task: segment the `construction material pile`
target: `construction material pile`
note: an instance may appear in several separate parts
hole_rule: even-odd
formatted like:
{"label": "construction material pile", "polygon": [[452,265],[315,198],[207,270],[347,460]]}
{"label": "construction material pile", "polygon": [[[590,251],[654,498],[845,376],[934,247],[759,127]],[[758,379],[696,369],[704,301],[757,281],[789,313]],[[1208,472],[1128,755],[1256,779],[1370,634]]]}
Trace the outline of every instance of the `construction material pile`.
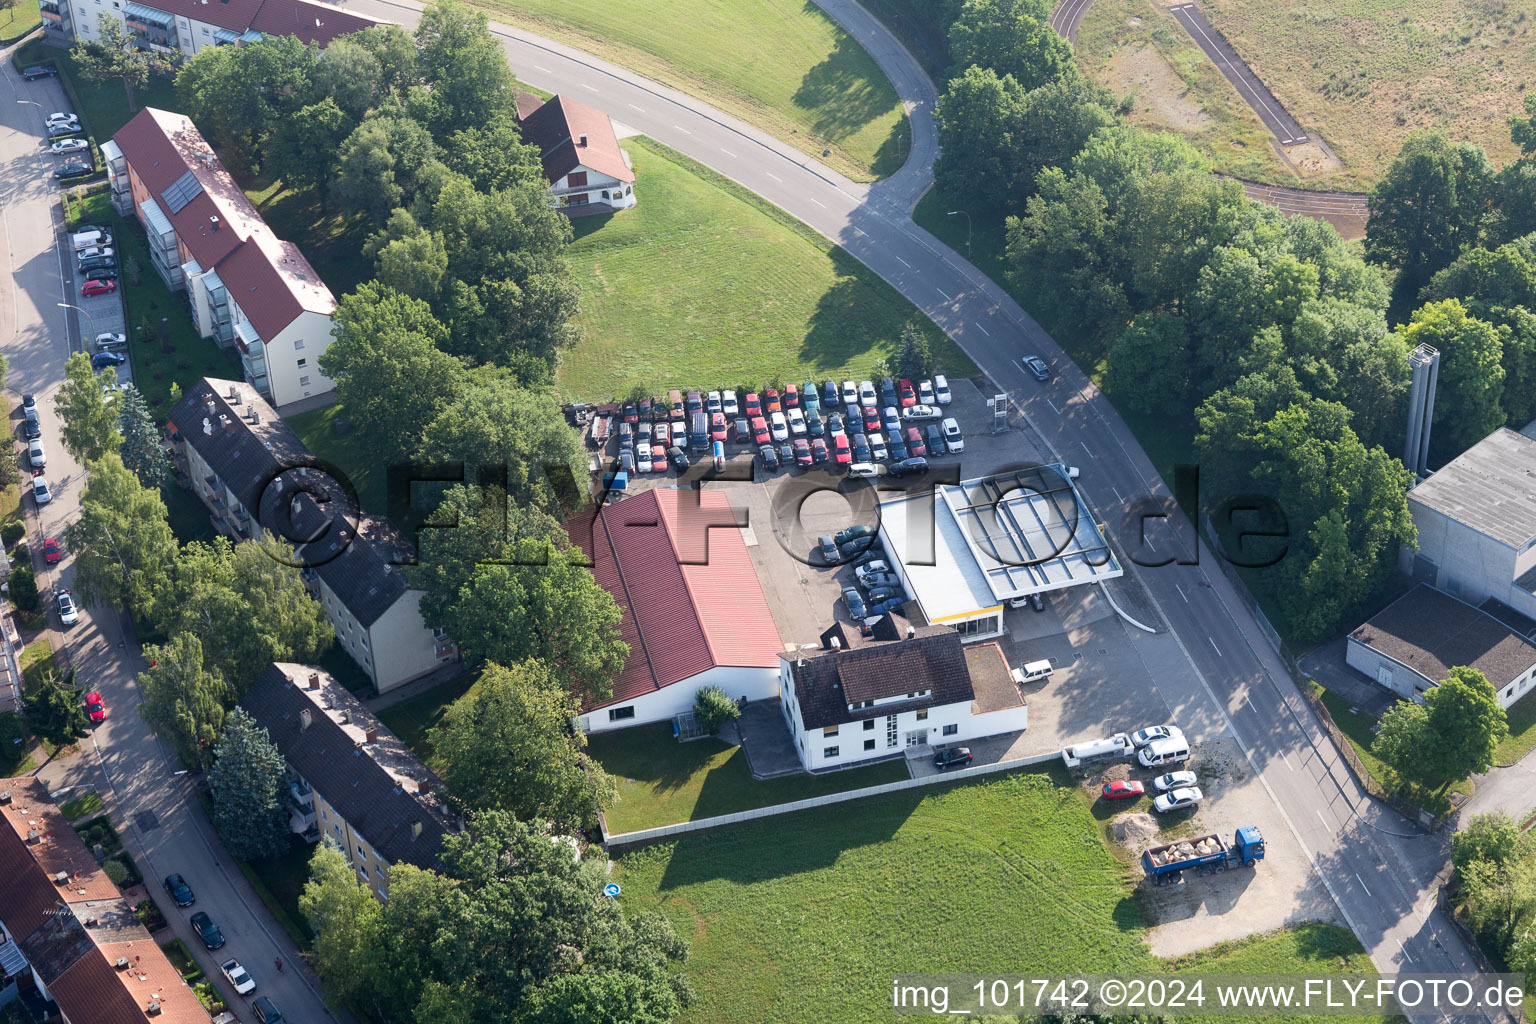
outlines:
{"label": "construction material pile", "polygon": [[1213,836],[1207,836],[1195,841],[1179,842],[1149,853],[1154,866],[1162,866],[1175,862],[1206,856],[1220,852],[1221,848],[1219,840]]}

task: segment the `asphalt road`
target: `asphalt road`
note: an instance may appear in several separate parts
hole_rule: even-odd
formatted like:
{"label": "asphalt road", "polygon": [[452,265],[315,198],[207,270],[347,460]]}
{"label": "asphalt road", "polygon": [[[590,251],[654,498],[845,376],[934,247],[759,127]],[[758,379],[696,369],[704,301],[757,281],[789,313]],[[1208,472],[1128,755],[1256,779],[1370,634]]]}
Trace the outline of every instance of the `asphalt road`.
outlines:
{"label": "asphalt road", "polygon": [[1194,3],[1186,3],[1170,8],[1175,18],[1231,83],[1283,146],[1308,141],[1308,136]]}
{"label": "asphalt road", "polygon": [[1075,46],[1077,31],[1093,0],[1064,0],[1053,11],[1050,21],[1051,27]]}
{"label": "asphalt road", "polygon": [[[258,983],[257,994],[267,994],[295,1022],[332,1019],[314,984],[298,965],[296,952],[211,833],[175,758],[160,746],[137,711],[136,674],[147,666],[125,618],[108,609],[82,609],[79,623],[65,631],[50,608],[55,646],[65,642],[82,688],[102,691],[110,714],[82,744],[82,754],[66,762],[46,764],[39,773],[52,789],[87,785],[99,791],[173,930],[199,959],[209,978],[222,985],[217,963],[232,956],[242,960]],[[53,404],[71,346],[93,330],[89,321],[77,325],[55,303],[80,301],[65,277],[68,268],[58,239],[63,220],[52,173],[55,159],[44,152],[42,123],[47,113],[70,108],[57,80],[22,81],[5,53],[0,59],[0,225],[10,272],[0,284],[0,350],[9,362],[9,389],[38,394],[54,500],[39,510],[25,497],[23,507],[33,550],[40,550],[42,537],[58,537],[77,514],[84,474],[64,450]],[[227,945],[216,954],[205,952],[186,920],[197,910],[207,911],[226,936]],[[158,880],[173,872],[183,873],[198,895],[195,907],[177,910],[165,896]],[[69,585],[73,565],[68,557],[39,577],[40,590]],[[243,1018],[249,1021],[248,1000],[225,994]],[[272,961],[280,955],[291,966],[276,976]]]}

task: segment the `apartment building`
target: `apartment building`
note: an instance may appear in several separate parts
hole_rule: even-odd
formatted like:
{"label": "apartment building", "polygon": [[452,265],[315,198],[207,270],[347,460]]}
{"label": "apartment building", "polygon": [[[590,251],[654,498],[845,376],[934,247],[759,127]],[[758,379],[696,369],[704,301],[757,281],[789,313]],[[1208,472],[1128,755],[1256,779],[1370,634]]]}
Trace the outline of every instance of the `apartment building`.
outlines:
{"label": "apartment building", "polygon": [[336,304],[332,294],[294,243],[277,238],[215,155],[194,124],[182,114],[146,107],[102,146],[114,206],[123,216],[134,215],[147,233],[152,267],[173,291],[185,291],[193,320],[202,336],[239,351],[244,377],[277,407],[332,392],[334,383],[319,370],[319,358],[332,341],[331,316]]}
{"label": "apartment building", "polygon": [[62,41],[96,41],[100,36],[100,19],[104,14],[118,21],[140,47],[192,56],[207,47],[250,43],[271,36],[291,35],[325,48],[335,37],[387,22],[314,0],[155,0],[153,5],[124,0],[38,0],[46,38]]}
{"label": "apartment building", "polygon": [[445,629],[426,626],[419,611],[422,592],[410,586],[399,568],[407,559],[407,545],[387,519],[358,511],[354,498],[249,383],[203,377],[171,411],[168,426],[176,466],[186,474],[188,485],[208,509],[215,529],[236,541],[251,540],[264,530],[295,544],[307,587],[323,607],[340,644],[383,693],[457,660],[457,648]]}
{"label": "apartment building", "polygon": [[388,898],[388,866],[405,862],[427,870],[438,867],[443,838],[459,829],[459,822],[446,805],[441,781],[351,693],[320,669],[292,663],[275,663],[258,678],[239,703],[267,732],[293,772],[289,790],[290,829],[314,843],[327,838],[340,846],[363,882],[382,899]]}

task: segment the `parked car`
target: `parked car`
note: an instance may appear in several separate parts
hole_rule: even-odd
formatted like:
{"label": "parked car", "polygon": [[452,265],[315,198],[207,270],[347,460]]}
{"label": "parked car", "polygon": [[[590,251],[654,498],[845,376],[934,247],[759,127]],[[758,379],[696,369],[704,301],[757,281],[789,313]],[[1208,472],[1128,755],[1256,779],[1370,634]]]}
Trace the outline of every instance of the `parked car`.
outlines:
{"label": "parked car", "polygon": [[629,474],[636,472],[636,462],[633,448],[627,448],[620,451],[618,462],[618,468],[622,473]]}
{"label": "parked car", "polygon": [[796,460],[796,456],[792,444],[786,441],[779,445],[779,457],[782,464],[787,466]]}
{"label": "parked car", "polygon": [[672,419],[683,419],[685,414],[683,396],[681,390],[673,389],[668,392],[668,417]]}
{"label": "parked car", "polygon": [[845,427],[845,420],[841,413],[834,412],[829,414],[826,420],[826,426],[829,433],[834,433],[846,432]]}
{"label": "parked car", "polygon": [[1114,780],[1103,784],[1102,791],[1103,797],[1109,800],[1132,799],[1145,795],[1145,785],[1139,781],[1129,780]]}
{"label": "parked car", "polygon": [[251,1004],[252,1010],[257,1024],[285,1024],[285,1020],[280,1012],[267,996],[257,996]]}
{"label": "parked car", "polygon": [[962,433],[955,418],[951,417],[943,420],[941,426],[947,450],[951,453],[957,453],[963,451],[965,446]]}
{"label": "parked car", "polygon": [[46,128],[47,137],[51,140],[66,137],[80,133],[82,129],[78,122],[67,122],[55,125],[51,125]]}
{"label": "parked car", "polygon": [[901,413],[903,419],[909,422],[940,419],[942,415],[941,411],[935,406],[926,404],[920,404],[903,409]]}
{"label": "parked car", "polygon": [[907,378],[900,378],[897,386],[898,404],[902,407],[907,407],[917,404],[917,395],[912,381]]}
{"label": "parked car", "polygon": [[46,77],[56,77],[59,73],[56,67],[44,65],[38,65],[25,68],[23,71],[24,80],[31,81]]}
{"label": "parked car", "polygon": [[769,413],[778,412],[782,412],[783,408],[778,390],[774,387],[770,386],[765,388],[763,395],[763,402],[765,410]]}
{"label": "parked car", "polygon": [[785,414],[790,434],[799,438],[807,433],[807,427],[805,417],[802,411],[797,408],[792,408]]}
{"label": "parked car", "polygon": [[801,388],[801,402],[808,418],[814,418],[820,414],[821,401],[815,383],[811,381],[805,381]]}
{"label": "parked car", "polygon": [[81,288],[81,297],[89,297],[111,293],[117,291],[117,284],[115,280],[97,280],[95,281],[86,281]]}
{"label": "parked car", "polygon": [[623,406],[621,411],[623,423],[631,426],[637,425],[639,420],[639,411],[637,406],[632,403],[628,403]]}
{"label": "parked car", "polygon": [[800,407],[800,397],[797,385],[793,383],[785,384],[783,395],[783,405],[784,409],[796,409]]}
{"label": "parked car", "polygon": [[1166,792],[1174,789],[1192,787],[1197,785],[1198,780],[1195,772],[1186,770],[1167,773],[1158,777],[1153,780],[1153,787],[1160,792]]}
{"label": "parked car", "polygon": [[45,538],[43,548],[45,563],[50,564],[54,564],[60,561],[62,557],[62,549],[60,541],[55,538]]}
{"label": "parked car", "polygon": [[860,568],[870,565],[876,562],[886,562],[886,556],[882,546],[876,543],[865,552],[857,556],[853,560],[856,572]]}
{"label": "parked car", "polygon": [[896,406],[899,400],[895,381],[889,377],[883,377],[880,383],[880,401],[882,406]]}
{"label": "parked car", "polygon": [[810,435],[818,438],[824,436],[826,430],[825,425],[821,417],[813,412],[806,415],[806,422]]}
{"label": "parked car", "polygon": [[908,452],[900,431],[890,434],[887,440],[891,462],[904,461],[908,458]]}
{"label": "parked car", "polygon": [[721,393],[721,407],[720,411],[726,416],[733,419],[737,417],[740,413],[737,394],[734,390],[726,390]]}
{"label": "parked car", "polygon": [[929,455],[933,457],[939,457],[947,454],[947,448],[945,444],[943,434],[938,424],[929,424],[926,428],[925,434]]}
{"label": "parked car", "polygon": [[674,445],[668,450],[668,454],[674,469],[679,472],[687,469],[690,465],[690,461],[685,451],[680,447]]}
{"label": "parked car", "polygon": [[84,278],[88,281],[115,281],[119,279],[118,270],[114,267],[99,268],[87,271]]}
{"label": "parked car", "polygon": [[926,473],[930,468],[927,459],[922,457],[911,457],[898,461],[892,462],[888,469],[890,476],[900,476]]}
{"label": "parked car", "polygon": [[121,333],[101,333],[96,336],[94,346],[97,351],[106,351],[126,347],[127,343],[126,335]]}
{"label": "parked car", "polygon": [[78,115],[72,112],[52,112],[45,119],[45,124],[51,128],[59,125],[72,124],[79,125],[79,120]]}
{"label": "parked car", "polygon": [[755,393],[749,393],[745,396],[744,403],[744,413],[750,419],[762,416],[762,406],[759,396]]}
{"label": "parked car", "polygon": [[1049,366],[1038,355],[1027,355],[1020,360],[1021,364],[1040,382],[1050,381],[1051,373]]}
{"label": "parked car", "polygon": [[862,597],[856,588],[845,588],[842,593],[843,600],[851,617],[856,620],[861,620],[868,617],[868,609]]}
{"label": "parked car", "polygon": [[50,145],[50,151],[57,155],[76,152],[89,149],[90,144],[88,140],[80,138],[66,138],[53,141]]}
{"label": "parked car", "polygon": [[93,257],[77,260],[77,271],[83,273],[97,269],[108,269],[116,267],[116,260],[111,257]]}
{"label": "parked car", "polygon": [[703,399],[701,393],[695,390],[691,390],[686,393],[685,406],[686,413],[690,416],[695,413],[703,411]]}
{"label": "parked car", "polygon": [[926,455],[927,451],[921,431],[917,426],[910,426],[905,429],[906,445],[910,457],[917,457]]}
{"label": "parked car", "polygon": [[935,396],[938,404],[943,405],[949,404],[952,400],[952,395],[945,375],[940,374],[936,374],[933,380]]}
{"label": "parked car", "polygon": [[87,247],[76,252],[76,260],[83,261],[93,259],[115,259],[115,249],[108,245],[96,245]]}
{"label": "parked car", "polygon": [[880,402],[874,385],[870,380],[865,380],[859,383],[858,396],[858,404],[862,406],[877,406]]}
{"label": "parked car", "polygon": [[36,504],[41,505],[49,503],[52,499],[51,489],[45,477],[39,475],[32,478],[32,488]]}
{"label": "parked car", "polygon": [[727,422],[723,412],[715,412],[711,414],[710,437],[711,441],[725,441],[727,434]]}
{"label": "parked car", "polygon": [[831,380],[824,382],[822,393],[822,403],[830,409],[840,404],[840,398],[836,382]]}
{"label": "parked car", "polygon": [[856,461],[849,465],[847,471],[850,477],[873,478],[880,476],[880,466],[867,461]]}
{"label": "parked car", "polygon": [[863,430],[866,434],[881,430],[881,420],[878,409],[873,406],[862,406],[861,410]]}
{"label": "parked car", "polygon": [[775,441],[783,442],[789,439],[789,430],[785,416],[780,410],[770,413],[769,425],[770,433]]}
{"label": "parked car", "polygon": [[238,960],[232,958],[221,963],[220,968],[221,972],[227,979],[238,995],[246,995],[253,991],[256,985],[248,973]]}
{"label": "parked car", "polygon": [[664,449],[670,445],[671,441],[671,430],[669,421],[661,421],[653,424],[652,429],[652,443],[661,445]]}
{"label": "parked car", "polygon": [[35,469],[41,469],[45,467],[47,462],[46,454],[43,443],[39,437],[29,440],[28,447],[28,457],[29,465]]}
{"label": "parked car", "polygon": [[107,713],[101,693],[93,691],[86,694],[83,701],[85,711],[89,720],[93,723],[99,723],[107,717]]}
{"label": "parked car", "polygon": [[872,458],[868,439],[864,433],[856,433],[852,438],[855,462],[862,463],[872,463]]}
{"label": "parked car", "polygon": [[832,435],[833,449],[833,460],[837,465],[846,466],[852,463],[851,447],[846,434],[840,432]]}
{"label": "parked car", "polygon": [[846,380],[842,383],[841,394],[841,404],[850,411],[850,415],[859,402],[859,387],[857,383],[851,380]]}
{"label": "parked car", "polygon": [[885,433],[894,435],[899,433],[901,429],[901,419],[898,410],[895,406],[887,406],[882,409],[881,418],[881,427]]}
{"label": "parked car", "polygon": [[67,589],[58,589],[56,593],[56,601],[62,623],[67,626],[77,623],[79,618],[78,608],[73,599],[71,592]]}
{"label": "parked car", "polygon": [[636,471],[640,473],[648,473],[653,471],[653,462],[651,452],[651,446],[647,444],[642,444],[637,447],[634,462]]}
{"label": "parked car", "polygon": [[221,948],[225,943],[225,939],[219,929],[206,912],[199,911],[191,916],[189,922],[197,933],[207,949],[214,950]]}
{"label": "parked car", "polygon": [[664,443],[653,443],[651,447],[651,464],[653,472],[662,472],[666,470],[668,462],[667,451],[669,446]]}
{"label": "parked car", "polygon": [[932,381],[924,379],[919,382],[917,392],[918,392],[917,399],[918,404],[929,405],[936,405],[937,401]]}
{"label": "parked car", "polygon": [[723,413],[723,406],[722,395],[720,391],[709,391],[705,398],[705,411],[711,413]]}
{"label": "parked car", "polygon": [[818,551],[825,565],[835,565],[840,561],[839,548],[832,535],[820,535],[818,539]]}
{"label": "parked car", "polygon": [[68,161],[54,171],[54,178],[63,179],[85,175],[93,173],[95,169],[92,162],[78,159]]}
{"label": "parked car", "polygon": [[24,409],[23,433],[26,439],[32,440],[40,437],[42,431],[40,423],[35,407]]}
{"label": "parked car", "polygon": [[193,905],[196,899],[195,895],[190,887],[179,873],[174,873],[164,878],[164,885],[167,892],[178,907],[185,907]]}
{"label": "parked car", "polygon": [[813,464],[812,454],[808,441],[804,438],[796,438],[793,442],[793,448],[796,464],[803,466],[809,466]]}
{"label": "parked car", "polygon": [[936,768],[940,770],[945,770],[951,767],[969,765],[973,760],[973,753],[966,747],[954,747],[941,750],[936,754],[934,763]]}
{"label": "parked car", "polygon": [[752,438],[752,432],[750,422],[745,418],[736,418],[733,425],[733,436],[736,443],[743,444],[751,443]]}
{"label": "parked car", "polygon": [[840,545],[857,539],[874,537],[878,532],[876,527],[866,524],[857,524],[839,531],[834,538],[835,542]]}
{"label": "parked car", "polygon": [[1156,740],[1163,739],[1182,738],[1182,732],[1177,726],[1159,726],[1147,727],[1133,732],[1130,737],[1135,748],[1141,748]]}
{"label": "parked car", "polygon": [[839,544],[839,549],[844,557],[856,557],[874,550],[879,550],[883,558],[883,548],[875,538],[861,538]]}
{"label": "parked car", "polygon": [[770,439],[770,432],[766,421],[762,416],[758,416],[751,419],[752,438],[754,443],[761,445],[765,445],[769,443]]}
{"label": "parked car", "polygon": [[24,411],[34,411],[36,407],[36,403],[35,394],[31,393],[23,393],[23,407]]}
{"label": "parked car", "polygon": [[1203,799],[1203,791],[1198,787],[1188,787],[1173,790],[1155,798],[1153,802],[1153,809],[1161,813],[1167,813],[1197,806]]}
{"label": "parked car", "polygon": [[889,585],[872,587],[868,594],[870,602],[881,602],[891,600],[904,601],[906,597],[904,589],[899,584],[895,586]]}
{"label": "parked car", "polygon": [[877,462],[885,462],[889,460],[889,451],[886,445],[882,434],[877,431],[868,435],[868,443],[870,448],[871,460]]}
{"label": "parked car", "polygon": [[895,588],[900,587],[900,579],[893,573],[886,572],[882,573],[872,573],[858,576],[859,582],[868,589],[885,588]]}
{"label": "parked car", "polygon": [[759,452],[766,470],[777,470],[781,464],[777,451],[772,445],[765,444],[760,447]]}

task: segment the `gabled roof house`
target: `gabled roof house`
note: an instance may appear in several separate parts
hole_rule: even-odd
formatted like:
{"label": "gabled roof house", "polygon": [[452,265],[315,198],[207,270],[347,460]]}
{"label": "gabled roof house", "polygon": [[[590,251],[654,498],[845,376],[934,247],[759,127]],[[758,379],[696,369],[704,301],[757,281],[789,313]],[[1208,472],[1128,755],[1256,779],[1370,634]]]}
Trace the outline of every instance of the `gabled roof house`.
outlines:
{"label": "gabled roof house", "polygon": [[625,152],[620,146],[610,118],[600,111],[560,94],[546,101],[522,91],[516,98],[523,140],[539,149],[545,177],[549,183],[552,200],[566,214],[602,212],[632,208],[636,203],[633,187],[636,177]]}

